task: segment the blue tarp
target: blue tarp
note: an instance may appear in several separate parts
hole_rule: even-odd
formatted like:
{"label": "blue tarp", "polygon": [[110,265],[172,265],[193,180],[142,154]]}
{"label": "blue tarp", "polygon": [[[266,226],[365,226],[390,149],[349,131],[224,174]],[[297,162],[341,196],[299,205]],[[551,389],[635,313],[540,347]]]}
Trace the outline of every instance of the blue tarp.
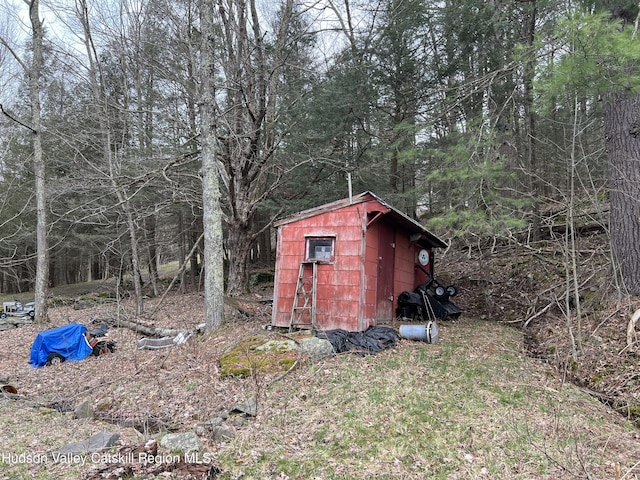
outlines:
{"label": "blue tarp", "polygon": [[84,335],[87,330],[86,326],[79,324],[69,324],[64,326],[40,332],[36,337],[32,346],[31,350],[29,363],[35,367],[44,366],[50,353],[57,353],[64,357],[65,360],[80,360],[84,359],[92,353],[92,349]]}

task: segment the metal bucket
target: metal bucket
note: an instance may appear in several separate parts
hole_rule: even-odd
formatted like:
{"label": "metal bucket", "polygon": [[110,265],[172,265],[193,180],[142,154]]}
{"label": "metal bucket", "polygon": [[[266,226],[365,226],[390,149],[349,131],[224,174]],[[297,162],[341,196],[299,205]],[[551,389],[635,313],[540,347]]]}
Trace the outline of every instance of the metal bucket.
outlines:
{"label": "metal bucket", "polygon": [[399,331],[400,336],[406,339],[413,340],[424,341],[431,344],[437,343],[439,334],[438,330],[438,326],[436,322],[429,321],[426,325],[401,325]]}

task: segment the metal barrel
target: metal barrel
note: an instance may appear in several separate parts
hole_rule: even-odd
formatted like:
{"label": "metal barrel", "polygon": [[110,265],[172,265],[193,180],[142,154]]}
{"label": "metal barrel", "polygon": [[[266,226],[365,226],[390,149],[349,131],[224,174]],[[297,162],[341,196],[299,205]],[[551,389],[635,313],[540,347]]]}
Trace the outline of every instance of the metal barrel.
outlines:
{"label": "metal barrel", "polygon": [[422,341],[433,344],[437,343],[439,332],[437,322],[430,321],[425,325],[400,325],[399,332],[400,336],[405,339]]}

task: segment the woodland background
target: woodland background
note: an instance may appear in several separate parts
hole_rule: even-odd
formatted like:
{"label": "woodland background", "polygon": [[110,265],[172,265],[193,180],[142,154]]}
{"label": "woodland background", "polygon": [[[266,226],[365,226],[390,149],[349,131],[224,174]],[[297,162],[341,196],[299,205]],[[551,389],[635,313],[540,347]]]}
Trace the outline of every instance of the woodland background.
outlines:
{"label": "woodland background", "polygon": [[[142,272],[153,294],[158,294],[158,266],[174,259],[181,264],[180,289],[212,289],[219,298],[224,273],[225,294],[238,296],[250,291],[250,270],[271,265],[274,240],[270,226],[275,218],[369,189],[429,227],[456,248],[485,252],[500,244],[532,244],[550,235],[565,241],[566,301],[581,302],[576,267],[575,236],[586,230],[604,231],[612,242],[611,279],[618,294],[640,294],[637,241],[640,232],[637,131],[638,6],[625,1],[559,1],[399,0],[361,1],[151,0],[102,3],[30,0],[5,4],[0,29],[0,142],[0,293],[9,294],[35,289],[38,315],[45,309],[46,288],[129,273],[140,313],[144,312]],[[213,279],[202,275],[206,257]]]}
{"label": "woodland background", "polygon": [[[119,417],[163,420],[179,407],[194,415],[182,419],[185,428],[263,386],[253,377],[243,386],[219,378],[217,358],[230,343],[268,323],[268,294],[252,280],[273,268],[274,219],[368,189],[428,227],[451,246],[436,255],[436,275],[460,286],[463,320],[442,324],[444,343],[431,346],[404,343],[394,354],[366,365],[343,356],[266,391],[265,415],[228,447],[218,447],[229,470],[254,468],[258,479],[282,471],[307,476],[340,454],[352,473],[380,453],[369,449],[371,435],[389,440],[393,454],[377,473],[424,476],[425,466],[446,476],[501,478],[636,478],[638,422],[640,415],[640,384],[634,316],[640,293],[640,124],[638,6],[628,1],[369,0],[115,0],[111,2],[13,0],[0,5],[0,292],[7,298],[36,295],[36,323],[1,335],[0,365],[25,395],[42,397],[51,405],[88,396],[96,410]],[[114,328],[119,347],[114,355],[34,371],[25,363],[28,345],[45,320],[55,324],[89,319],[87,311],[53,307],[48,318],[49,289],[107,278],[126,307],[126,316],[181,327],[204,323],[217,334],[200,337],[170,358],[137,351],[133,333]],[[6,423],[32,429],[18,437],[26,446],[40,446],[53,436],[57,446],[77,434],[77,425],[63,415],[39,420],[56,428],[33,427],[37,410],[12,407],[1,411]],[[355,446],[325,425],[330,402],[344,432],[366,425]],[[576,395],[596,413],[587,420],[573,409]],[[389,435],[367,416],[373,411],[384,421],[393,413]],[[434,424],[446,439],[434,442],[421,427]],[[157,273],[168,264],[178,265],[175,282]],[[632,424],[603,412],[595,399],[612,407]],[[366,417],[343,415],[353,398],[364,401],[350,409]],[[169,283],[188,295],[164,296]],[[231,311],[222,326],[223,294]],[[273,454],[254,459],[256,445]],[[151,399],[140,411],[139,391]],[[9,435],[2,446],[8,452],[16,438]],[[522,335],[499,322],[523,327]],[[319,453],[309,467],[308,451]],[[565,389],[565,378],[579,386]],[[82,428],[104,428],[88,421]],[[276,469],[271,459],[286,459]]]}

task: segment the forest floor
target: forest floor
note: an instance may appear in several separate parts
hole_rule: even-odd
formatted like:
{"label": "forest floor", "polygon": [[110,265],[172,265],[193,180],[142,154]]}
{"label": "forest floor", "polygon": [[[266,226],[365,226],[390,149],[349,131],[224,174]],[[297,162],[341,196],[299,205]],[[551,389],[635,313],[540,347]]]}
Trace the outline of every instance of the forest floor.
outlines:
{"label": "forest floor", "polygon": [[[574,257],[568,256],[566,246],[561,242],[546,240],[535,245],[494,247],[492,252],[487,249],[480,255],[468,255],[461,252],[450,256],[440,270],[444,277],[458,283],[463,293],[460,300],[466,312],[473,313],[473,318],[497,322],[517,328],[523,335],[523,343],[528,355],[550,364],[567,380],[577,385],[630,420],[640,421],[640,343],[632,346],[627,346],[627,327],[634,312],[640,308],[640,298],[613,293],[618,291],[612,270],[607,236],[598,234],[590,234],[577,238]],[[577,288],[579,301],[575,300]]]}
{"label": "forest floor", "polygon": [[[366,357],[343,353],[314,364],[306,362],[286,375],[255,373],[247,378],[221,378],[219,358],[245,337],[282,338],[280,333],[263,329],[270,321],[270,285],[263,285],[246,299],[229,301],[223,326],[211,336],[195,335],[184,344],[164,350],[137,350],[139,335],[127,328],[110,328],[109,337],[118,343],[115,353],[36,369],[28,365],[30,347],[38,331],[75,321],[93,327],[106,318],[132,320],[130,300],[92,305],[82,301],[50,309],[50,321],[46,326],[29,325],[0,333],[0,377],[8,377],[18,394],[0,394],[0,421],[4,427],[0,440],[0,479],[114,479],[119,478],[320,479],[399,478],[468,479],[640,479],[640,432],[637,422],[640,382],[636,352],[625,347],[627,319],[640,302],[610,298],[610,274],[603,241],[595,236],[581,239],[576,264],[582,302],[582,321],[575,320],[575,310],[563,309],[566,286],[566,256],[562,248],[547,241],[534,248],[495,247],[483,254],[449,251],[437,265],[438,281],[457,284],[461,291],[454,301],[465,311],[459,319],[440,322],[440,338],[436,345],[402,339],[394,348]],[[204,321],[200,292],[145,300],[146,315],[139,320],[148,325],[191,331]],[[119,441],[105,454],[53,459],[52,452],[103,431],[120,433]],[[199,451],[191,456],[156,445],[167,432],[198,432]],[[258,401],[256,416],[226,416],[235,405],[253,397]],[[230,434],[216,439],[207,425],[220,418]],[[76,418],[73,412],[83,401],[90,407],[92,418]]]}

